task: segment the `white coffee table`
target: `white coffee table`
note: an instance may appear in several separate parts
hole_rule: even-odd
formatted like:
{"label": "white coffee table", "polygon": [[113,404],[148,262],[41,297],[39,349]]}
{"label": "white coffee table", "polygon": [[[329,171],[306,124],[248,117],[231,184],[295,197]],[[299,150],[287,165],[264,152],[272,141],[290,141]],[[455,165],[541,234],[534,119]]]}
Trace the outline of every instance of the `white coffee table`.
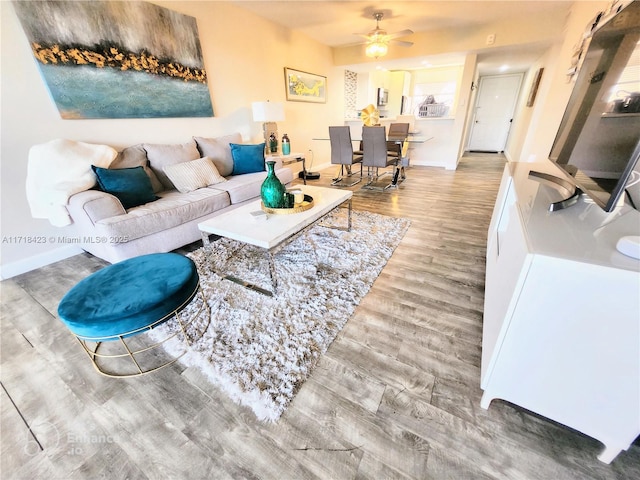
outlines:
{"label": "white coffee table", "polygon": [[[209,263],[214,272],[223,278],[236,282],[248,288],[270,296],[276,295],[277,287],[277,281],[273,257],[278,251],[311,227],[321,221],[325,216],[346,202],[348,210],[347,226],[325,226],[345,230],[351,230],[351,200],[353,191],[303,185],[295,187],[301,189],[305,195],[309,195],[313,198],[314,204],[312,208],[299,213],[282,215],[278,214],[266,214],[266,220],[256,220],[251,212],[261,212],[261,200],[257,199],[233,210],[200,223],[198,227],[201,232],[204,247],[209,259]],[[268,258],[272,287],[270,291],[240,279],[230,274],[218,271],[211,260],[211,244],[208,236],[212,234],[228,238],[264,249]]]}

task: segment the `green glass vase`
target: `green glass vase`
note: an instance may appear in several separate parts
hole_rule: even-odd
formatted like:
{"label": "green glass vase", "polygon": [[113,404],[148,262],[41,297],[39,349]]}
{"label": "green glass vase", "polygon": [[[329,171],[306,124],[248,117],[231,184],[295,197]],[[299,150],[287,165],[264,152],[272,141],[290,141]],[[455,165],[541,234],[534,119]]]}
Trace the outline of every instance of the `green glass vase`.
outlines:
{"label": "green glass vase", "polygon": [[285,194],[286,189],[275,174],[274,168],[275,164],[275,161],[266,161],[267,172],[267,176],[261,186],[261,199],[266,208],[284,208]]}

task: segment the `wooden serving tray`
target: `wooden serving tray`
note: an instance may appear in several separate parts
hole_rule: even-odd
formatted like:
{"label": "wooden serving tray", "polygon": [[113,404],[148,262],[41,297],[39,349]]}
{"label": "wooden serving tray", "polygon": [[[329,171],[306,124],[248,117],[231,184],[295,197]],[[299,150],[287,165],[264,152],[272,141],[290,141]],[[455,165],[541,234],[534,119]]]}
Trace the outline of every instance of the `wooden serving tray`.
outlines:
{"label": "wooden serving tray", "polygon": [[261,209],[265,212],[270,214],[274,214],[285,215],[299,213],[307,210],[313,207],[314,205],[313,197],[309,195],[305,194],[304,199],[301,203],[295,205],[291,208],[270,208],[265,206],[263,202],[261,202]]}

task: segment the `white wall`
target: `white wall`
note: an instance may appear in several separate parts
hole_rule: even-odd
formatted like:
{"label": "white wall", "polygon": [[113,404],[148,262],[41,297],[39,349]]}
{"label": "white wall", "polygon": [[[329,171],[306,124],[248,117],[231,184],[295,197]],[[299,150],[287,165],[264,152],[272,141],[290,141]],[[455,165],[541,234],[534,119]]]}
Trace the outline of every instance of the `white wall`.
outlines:
{"label": "white wall", "polygon": [[456,87],[449,109],[445,117],[415,119],[415,129],[420,131],[420,135],[428,139],[423,144],[411,144],[409,151],[411,165],[416,165],[442,167],[451,170],[455,169],[464,147],[463,139],[469,111],[468,107],[471,97],[471,86],[477,61],[477,54],[470,54],[465,57],[464,64],[454,66],[419,69],[412,72],[413,89],[417,83],[428,84],[455,83]]}
{"label": "white wall", "polygon": [[555,46],[546,51],[525,73],[514,116],[514,119],[507,143],[506,142],[504,153],[509,161],[514,161],[520,159],[523,146],[528,134],[534,109],[542,96],[539,89],[533,106],[527,108],[526,104],[528,100],[530,90],[536,73],[539,68],[544,68],[542,78],[549,74],[548,69],[550,68],[548,65],[556,61],[558,46]]}
{"label": "white wall", "polygon": [[[514,152],[519,152],[514,155],[513,161],[539,161],[547,159],[563,114],[574,84],[568,81],[566,73],[570,66],[575,46],[580,40],[588,25],[594,18],[599,11],[605,10],[609,2],[592,1],[588,2],[577,1],[572,4],[571,12],[566,25],[564,43],[552,46],[538,64],[545,68],[539,87],[537,97],[528,123],[524,123],[519,127],[527,130],[526,137],[522,139],[521,147],[514,146]],[[525,101],[529,93],[526,89]],[[530,76],[527,84],[530,85]]]}
{"label": "white wall", "polygon": [[[247,142],[261,140],[261,126],[251,119],[251,102],[267,100],[285,102],[285,121],[278,123],[280,133],[288,133],[292,143],[292,150],[307,153],[312,147],[316,165],[329,159],[329,147],[310,140],[325,133],[326,125],[343,123],[343,69],[333,68],[331,49],[307,37],[274,24],[226,2],[159,1],[154,3],[196,18],[214,110],[214,118],[95,120],[62,120],[41,77],[27,41],[11,3],[0,1],[1,29],[1,95],[0,234],[2,238],[0,264],[3,279],[78,252],[59,243],[58,236],[73,235],[73,226],[61,229],[51,226],[47,220],[32,219],[25,195],[25,184],[28,154],[30,146],[58,138],[65,138],[92,143],[104,143],[119,149],[141,142],[158,143],[186,142],[194,135],[213,137],[240,130]],[[285,101],[284,66],[327,76],[328,102],[324,104]],[[29,243],[23,237],[44,238],[45,243]]]}

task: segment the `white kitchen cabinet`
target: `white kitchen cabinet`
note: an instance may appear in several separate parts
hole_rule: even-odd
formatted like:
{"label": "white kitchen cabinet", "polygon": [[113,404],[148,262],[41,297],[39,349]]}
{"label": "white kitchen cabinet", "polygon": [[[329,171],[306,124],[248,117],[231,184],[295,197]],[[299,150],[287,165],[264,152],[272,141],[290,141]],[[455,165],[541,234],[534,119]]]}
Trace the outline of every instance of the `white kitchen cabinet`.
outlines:
{"label": "white kitchen cabinet", "polygon": [[621,450],[626,450],[640,433],[640,261],[623,255],[614,248],[621,235],[640,235],[640,212],[625,205],[608,214],[584,196],[573,207],[555,212],[548,212],[548,203],[562,199],[562,194],[557,189],[528,178],[530,169],[561,175],[551,162],[540,163],[511,163],[506,165],[488,233],[481,386],[484,391],[480,406],[487,409],[492,399],[502,399],[577,430],[602,442],[606,447],[598,458],[609,464]]}

